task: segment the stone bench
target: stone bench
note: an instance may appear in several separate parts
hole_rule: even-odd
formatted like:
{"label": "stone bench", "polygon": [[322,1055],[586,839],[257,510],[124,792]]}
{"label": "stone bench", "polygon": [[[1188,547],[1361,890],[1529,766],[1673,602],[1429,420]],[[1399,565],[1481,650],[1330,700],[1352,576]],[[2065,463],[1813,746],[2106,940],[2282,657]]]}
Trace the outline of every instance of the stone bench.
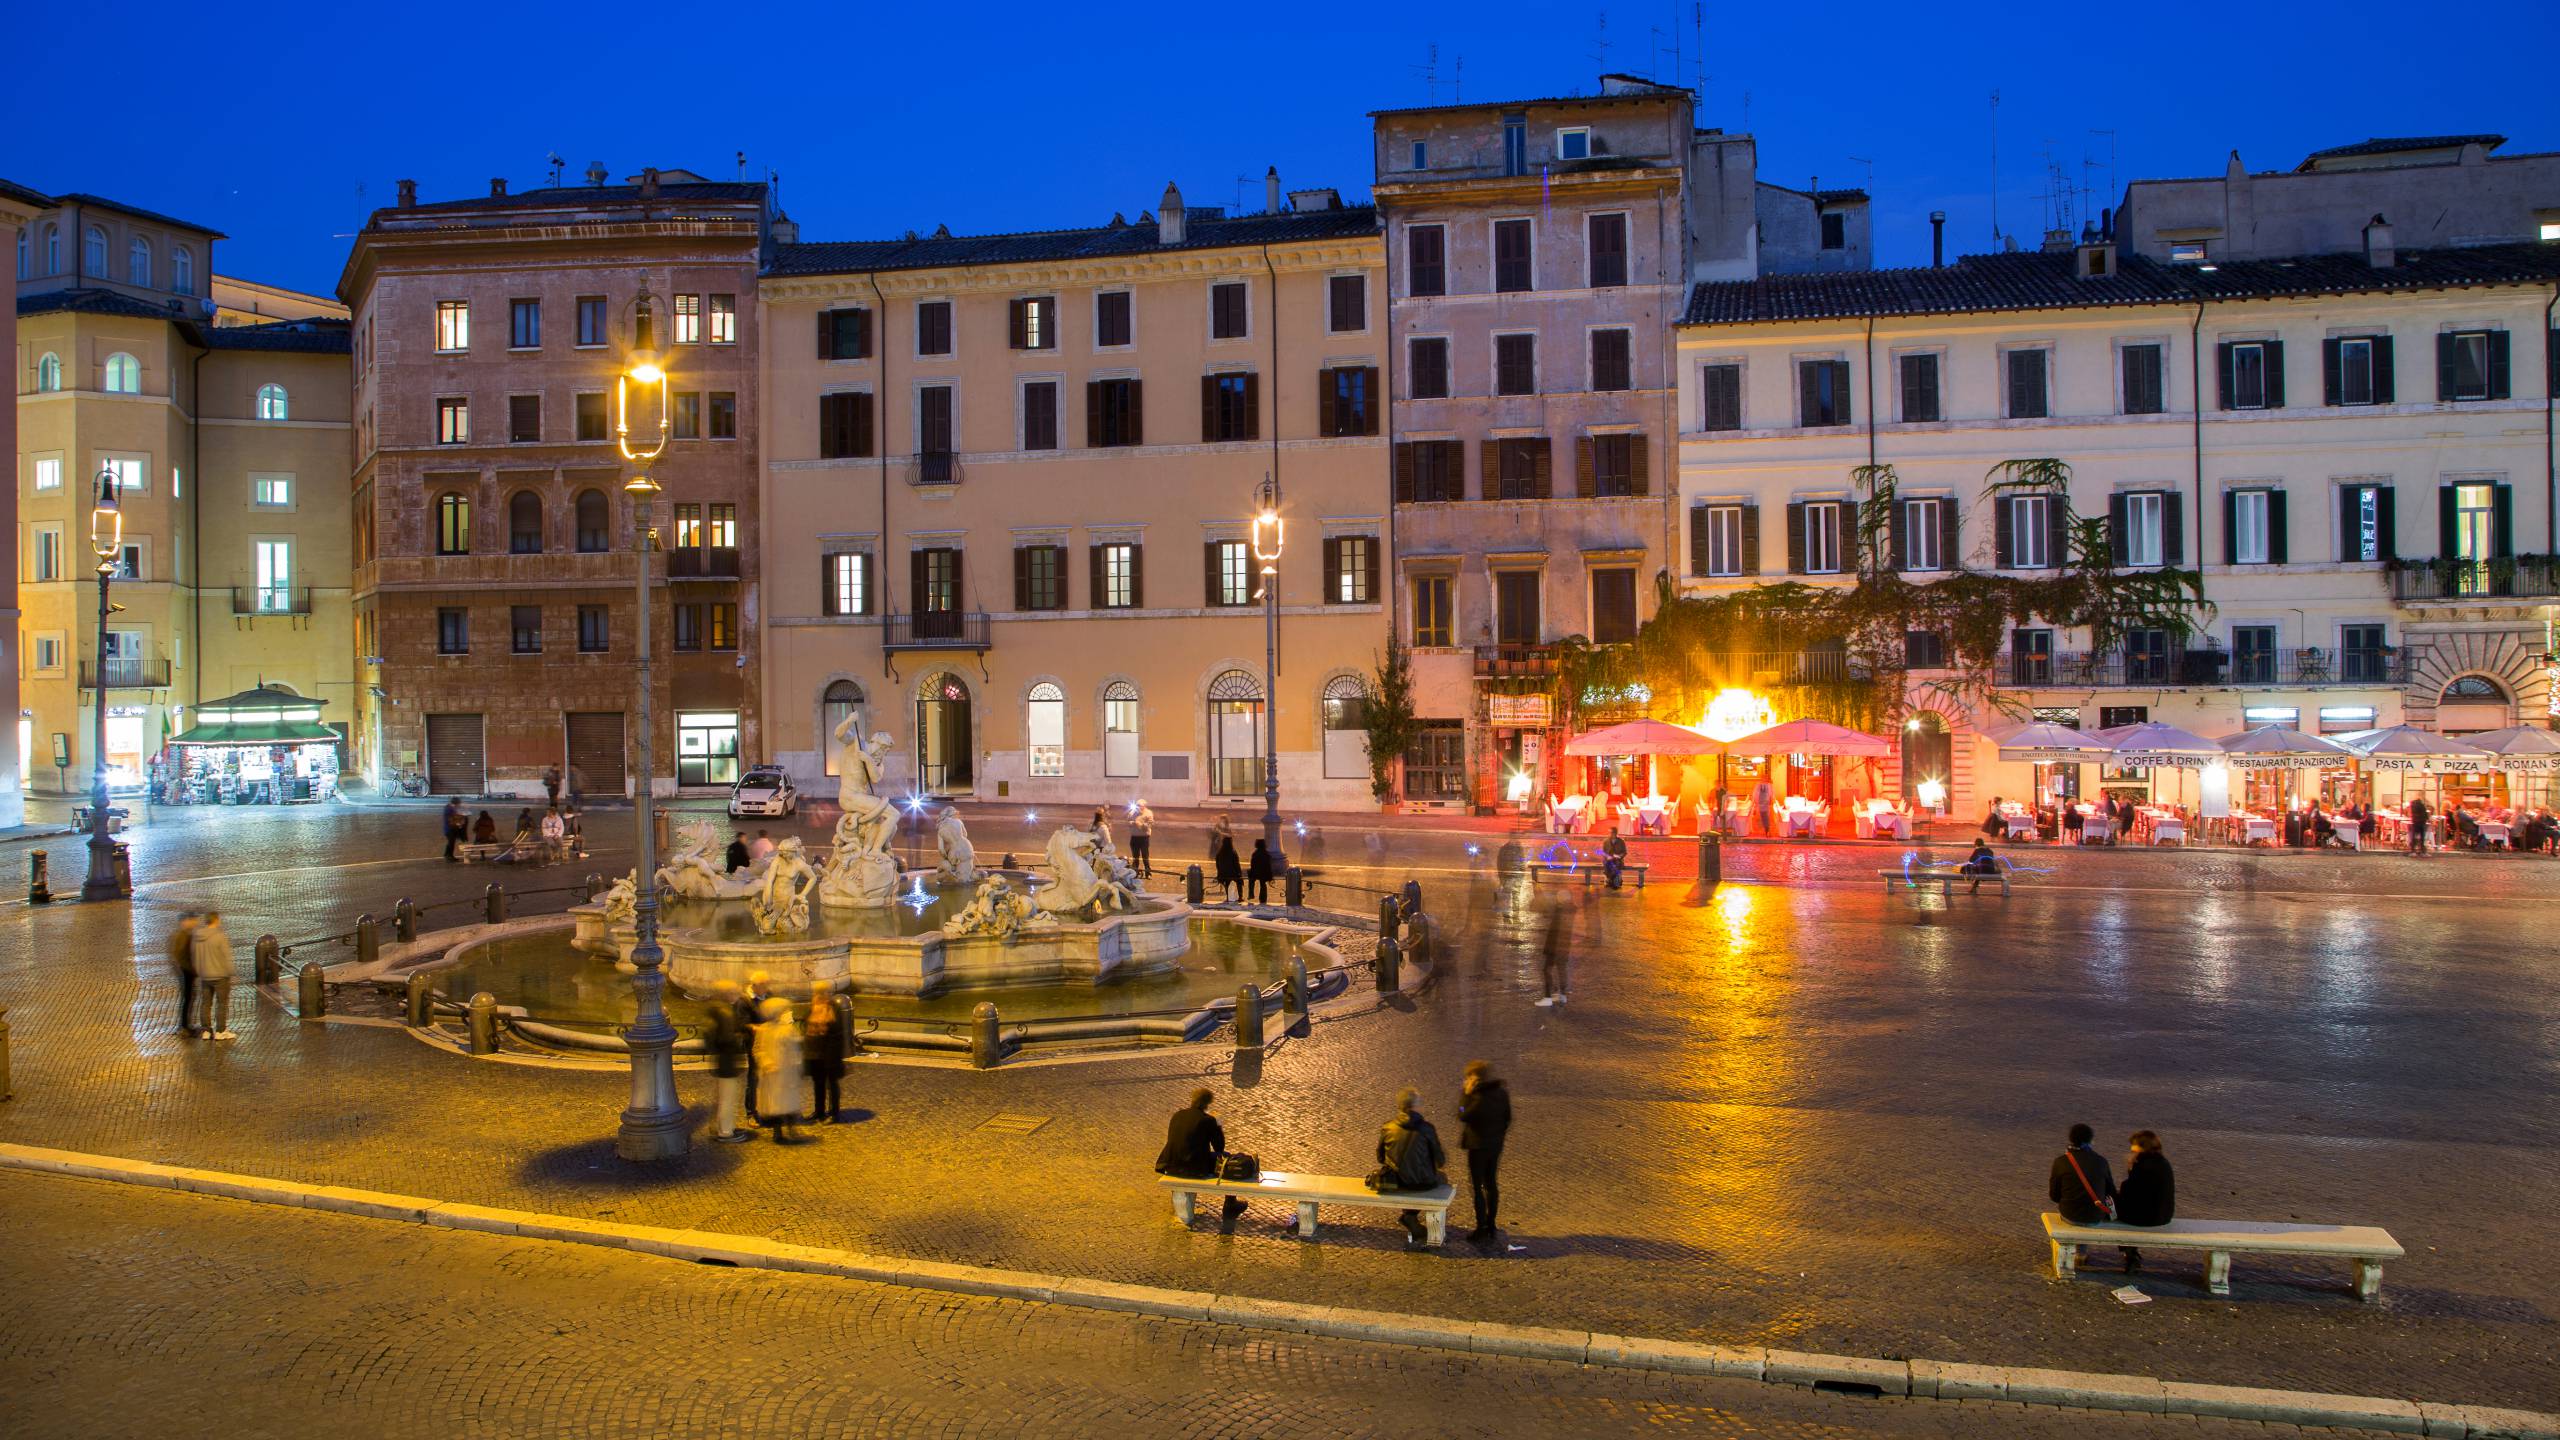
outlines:
{"label": "stone bench", "polygon": [[1417,1210],[1425,1221],[1428,1245],[1439,1246],[1445,1240],[1446,1214],[1455,1194],[1453,1185],[1445,1184],[1429,1191],[1377,1192],[1368,1189],[1362,1178],[1266,1171],[1254,1182],[1160,1176],[1159,1185],[1171,1192],[1176,1222],[1188,1225],[1193,1218],[1197,1197],[1210,1196],[1295,1203],[1298,1234],[1305,1238],[1315,1237],[1319,1205],[1351,1206],[1394,1211]]}
{"label": "stone bench", "polygon": [[2208,1254],[2206,1281],[2211,1294],[2229,1296],[2229,1262],[2234,1253],[2334,1256],[2358,1261],[2355,1294],[2366,1301],[2379,1294],[2383,1261],[2401,1258],[2404,1248],[2385,1231],[2376,1227],[2276,1222],[2179,1219],[2155,1228],[2106,1223],[2085,1225],[2069,1222],[2053,1211],[2042,1214],[2057,1278],[2069,1278],[2076,1269],[2075,1247],[2082,1245],[2132,1246],[2139,1249],[2203,1250]]}
{"label": "stone bench", "polygon": [[[1541,865],[1532,866],[1532,874],[1538,878],[1559,883],[1569,883],[1578,880],[1586,890],[1606,884],[1606,876],[1602,865],[1596,861],[1586,866],[1578,863],[1570,868],[1557,869]],[[1622,877],[1632,877],[1634,889],[1644,890],[1651,863],[1630,860],[1622,865]]]}
{"label": "stone bench", "polygon": [[457,856],[465,863],[493,863],[508,847],[502,844],[494,843],[485,844],[463,843],[456,847]]}
{"label": "stone bench", "polygon": [[1951,897],[1956,884],[1996,883],[2004,899],[2010,895],[2009,873],[2005,867],[1980,875],[1957,866],[1941,865],[1914,865],[1908,869],[1894,868],[1880,869],[1877,873],[1890,891],[1898,883],[1906,882],[1918,887],[1937,886],[1942,895]]}

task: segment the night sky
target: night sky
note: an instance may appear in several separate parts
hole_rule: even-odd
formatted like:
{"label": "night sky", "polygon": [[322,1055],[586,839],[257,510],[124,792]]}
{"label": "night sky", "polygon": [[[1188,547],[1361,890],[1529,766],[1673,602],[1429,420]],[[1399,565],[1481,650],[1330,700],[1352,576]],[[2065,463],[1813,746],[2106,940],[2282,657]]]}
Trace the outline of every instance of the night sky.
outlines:
{"label": "night sky", "polygon": [[2049,155],[2090,216],[2137,176],[2218,174],[2234,146],[2252,169],[2292,168],[2308,151],[2378,135],[2505,133],[2509,152],[2560,148],[2560,120],[2541,71],[2560,44],[2560,5],[2501,5],[2472,18],[2372,2],[2186,10],[2114,6],[1706,5],[1702,66],[1692,3],[1266,6],[1267,24],[1231,7],[976,4],[899,6],[444,5],[400,10],[278,3],[253,8],[132,0],[113,7],[33,6],[16,21],[2,176],[45,190],[95,192],[224,230],[223,272],[323,292],[333,289],[351,232],[409,176],[428,200],[483,194],[494,175],[531,189],[556,150],[573,180],[597,159],[618,179],[650,164],[722,178],[777,172],[785,205],[809,239],[1082,226],[1152,207],[1170,177],[1193,203],[1260,205],[1262,171],[1276,163],[1285,185],[1366,194],[1368,110],[1459,98],[1487,100],[1588,92],[1603,69],[1704,82],[1699,124],[1757,133],[1762,179],[1873,189],[1879,265],[1926,263],[1930,209],[1949,211],[1953,253],[1992,248],[1991,91],[1999,91],[1998,223],[2030,244],[2046,222]]}

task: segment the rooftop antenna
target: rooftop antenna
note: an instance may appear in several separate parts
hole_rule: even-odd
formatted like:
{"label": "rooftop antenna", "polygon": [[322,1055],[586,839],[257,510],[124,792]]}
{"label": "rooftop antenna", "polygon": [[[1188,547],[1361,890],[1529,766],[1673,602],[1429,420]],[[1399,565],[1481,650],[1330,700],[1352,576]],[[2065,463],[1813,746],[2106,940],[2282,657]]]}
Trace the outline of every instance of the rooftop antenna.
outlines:
{"label": "rooftop antenna", "polygon": [[1463,56],[1459,55],[1453,58],[1452,103],[1463,103]]}
{"label": "rooftop antenna", "polygon": [[1433,103],[1438,103],[1437,46],[1435,42],[1428,45],[1426,63],[1420,67],[1411,67],[1420,73],[1425,83],[1427,100]]}
{"label": "rooftop antenna", "polygon": [[1866,192],[1872,200],[1874,193],[1874,161],[1868,158],[1851,155],[1844,157],[1855,163],[1861,164],[1866,170]]}
{"label": "rooftop antenna", "polygon": [[552,188],[558,188],[562,185],[565,168],[565,159],[556,150],[548,153],[546,158],[548,186]]}
{"label": "rooftop antenna", "polygon": [[1999,189],[1997,112],[2000,101],[1999,91],[1993,89],[1989,97],[1991,128],[1991,209],[1992,247],[1995,252],[2000,248],[2001,232],[1998,217],[1998,195]]}
{"label": "rooftop antenna", "polygon": [[1243,195],[1248,184],[1260,178],[1244,175],[1235,176],[1235,189],[1229,212],[1230,216],[1244,213]]}
{"label": "rooftop antenna", "polygon": [[1706,54],[1703,42],[1703,0],[1693,0],[1693,63],[1696,68],[1696,92],[1702,102],[1704,98],[1704,82],[1708,77],[1703,67]]}
{"label": "rooftop antenna", "polygon": [[1607,21],[1606,12],[1604,8],[1596,13],[1595,49],[1592,56],[1595,66],[1595,75],[1607,73],[1609,44],[1607,34]]}
{"label": "rooftop antenna", "polygon": [[735,152],[735,158],[738,180],[743,183],[747,177],[747,158],[745,150],[741,149]]}
{"label": "rooftop antenna", "polygon": [[2107,163],[2108,183],[2105,193],[2111,205],[2122,192],[2118,189],[2117,170],[2117,132],[2112,129],[2093,129],[2088,133],[2105,137],[2108,142],[2109,151]]}

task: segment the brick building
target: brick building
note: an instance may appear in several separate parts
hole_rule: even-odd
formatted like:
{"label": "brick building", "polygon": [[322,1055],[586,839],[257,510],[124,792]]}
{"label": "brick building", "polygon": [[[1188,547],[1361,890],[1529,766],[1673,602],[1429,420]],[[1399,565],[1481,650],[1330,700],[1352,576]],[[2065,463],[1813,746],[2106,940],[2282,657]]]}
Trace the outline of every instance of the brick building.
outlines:
{"label": "brick building", "polygon": [[[352,313],[356,346],[354,524],[357,649],[365,680],[355,741],[360,770],[420,769],[438,793],[539,794],[544,770],[557,764],[587,793],[626,793],[636,629],[633,520],[613,431],[613,394],[644,290],[669,343],[674,437],[655,470],[660,551],[651,559],[657,788],[724,785],[760,746],[756,683],[757,272],[772,220],[767,187],[652,169],[612,186],[598,164],[581,184],[423,204],[404,181],[397,206],[374,212],[357,238],[338,287]],[[634,394],[634,433],[654,420]]]}

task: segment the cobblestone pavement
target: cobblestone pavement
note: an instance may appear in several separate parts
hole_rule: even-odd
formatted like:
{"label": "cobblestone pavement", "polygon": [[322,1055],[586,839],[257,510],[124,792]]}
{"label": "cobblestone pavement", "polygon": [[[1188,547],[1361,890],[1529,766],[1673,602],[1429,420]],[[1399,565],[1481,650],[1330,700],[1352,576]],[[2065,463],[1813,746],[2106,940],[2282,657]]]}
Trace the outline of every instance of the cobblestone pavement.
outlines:
{"label": "cobblestone pavement", "polygon": [[[860,1120],[798,1150],[702,1145],[681,1165],[635,1171],[610,1156],[620,1076],[473,1063],[391,1030],[300,1024],[270,1003],[235,1005],[236,1045],[178,1041],[157,939],[182,906],[222,905],[241,936],[325,934],[407,892],[423,901],[572,876],[441,865],[430,808],[164,813],[135,831],[136,904],[0,908],[0,1003],[10,1007],[18,1099],[0,1107],[0,1139],[466,1200],[1187,1288],[1680,1338],[2547,1408],[2560,1393],[2560,1275],[2535,1218],[2560,1212],[2560,980],[2552,959],[2557,865],[2531,858],[2021,852],[2037,869],[2011,901],[1889,893],[1874,874],[1899,853],[1873,846],[1734,846],[1712,901],[1686,907],[1678,884],[1595,898],[1541,884],[1537,904],[1564,903],[1578,939],[1571,1004],[1537,1010],[1536,914],[1468,878],[1465,834],[1382,827],[1383,870],[1331,864],[1326,879],[1377,885],[1419,874],[1446,928],[1439,973],[1383,1006],[1363,990],[1257,1062],[1212,1047],[993,1073],[862,1064],[845,1085]],[[1168,1114],[1194,1083],[1212,1083],[1233,1139],[1275,1167],[1358,1173],[1392,1090],[1416,1082],[1445,1125],[1461,1061],[1482,1054],[1511,1074],[1521,1118],[1505,1168],[1507,1247],[1410,1255],[1382,1220],[1351,1215],[1308,1244],[1254,1214],[1231,1236],[1174,1227],[1145,1172]],[[2075,1285],[2048,1281],[2035,1216],[2061,1129],[2085,1118],[2116,1156],[2133,1128],[2159,1129],[2179,1167],[2183,1214],[2383,1224],[2410,1248],[2373,1306],[2352,1300],[2344,1266],[2239,1260],[2231,1299],[2206,1296],[2193,1258],[2155,1251],[2146,1306],[2118,1306],[2103,1265]],[[597,816],[595,870],[627,866],[628,815]],[[1047,1118],[1028,1136],[978,1129],[999,1111]],[[52,841],[58,879],[77,884],[77,846]],[[973,822],[986,852],[1010,843],[993,813]],[[1161,831],[1159,857],[1184,860],[1196,837]],[[1318,892],[1325,902],[1370,908],[1362,891]]]}
{"label": "cobblestone pavement", "polygon": [[2301,1435],[2292,1427],[1965,1402],[1861,1398],[1768,1385],[1338,1341],[767,1272],[723,1270],[623,1252],[444,1231],[95,1182],[0,1174],[0,1208],[12,1217],[13,1301],[0,1315],[0,1365],[17,1440],[109,1436],[692,1436],[696,1435],[1385,1437],[1620,1434],[1944,1437],[1983,1434],[2092,1440]]}

